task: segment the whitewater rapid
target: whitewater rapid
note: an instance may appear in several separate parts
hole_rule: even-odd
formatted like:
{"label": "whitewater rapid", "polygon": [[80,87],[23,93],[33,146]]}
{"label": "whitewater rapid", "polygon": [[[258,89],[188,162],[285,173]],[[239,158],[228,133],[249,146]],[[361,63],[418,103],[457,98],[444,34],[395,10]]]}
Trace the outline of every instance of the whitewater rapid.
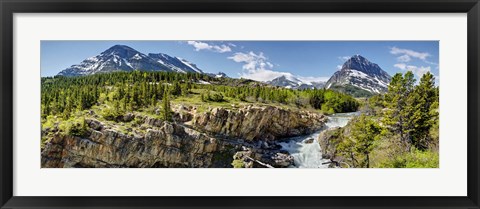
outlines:
{"label": "whitewater rapid", "polygon": [[[329,162],[329,159],[323,159],[322,157],[321,148],[317,140],[320,133],[331,128],[338,127],[344,127],[354,116],[359,115],[359,112],[354,112],[350,113],[340,113],[329,116],[327,122],[323,128],[309,135],[290,138],[278,144],[282,145],[282,149],[290,153],[294,158],[294,167],[301,168],[328,168],[328,164],[323,165],[322,163]],[[307,141],[312,140],[313,138],[313,143],[307,143]]]}

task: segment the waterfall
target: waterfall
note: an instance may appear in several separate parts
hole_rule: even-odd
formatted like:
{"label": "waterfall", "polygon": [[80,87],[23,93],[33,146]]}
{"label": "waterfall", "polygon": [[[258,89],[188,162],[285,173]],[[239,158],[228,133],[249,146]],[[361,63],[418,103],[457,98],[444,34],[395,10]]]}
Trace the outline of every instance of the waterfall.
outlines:
{"label": "waterfall", "polygon": [[294,157],[294,161],[295,167],[302,168],[328,168],[328,164],[323,165],[324,162],[329,162],[329,159],[322,159],[321,148],[317,140],[320,133],[331,128],[338,127],[344,127],[354,116],[359,115],[359,112],[353,112],[351,113],[340,113],[329,116],[324,128],[321,129],[312,134],[309,135],[290,138],[284,142],[279,143],[282,147],[282,149],[290,153]]}

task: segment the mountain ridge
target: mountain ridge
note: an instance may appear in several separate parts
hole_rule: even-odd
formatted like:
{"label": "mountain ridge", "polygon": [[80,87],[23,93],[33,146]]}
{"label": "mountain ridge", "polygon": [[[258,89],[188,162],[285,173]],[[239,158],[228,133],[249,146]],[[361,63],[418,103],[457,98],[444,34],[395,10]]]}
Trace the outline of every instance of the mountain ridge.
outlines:
{"label": "mountain ridge", "polygon": [[120,71],[131,71],[135,70],[154,71],[161,71],[185,73],[189,72],[198,73],[203,73],[203,71],[194,64],[182,58],[176,57],[161,53],[150,53],[147,55],[125,45],[114,45],[98,55],[85,59],[81,63],[74,65],[59,72],[57,75],[68,76],[75,76],[90,75],[98,73],[104,73]]}

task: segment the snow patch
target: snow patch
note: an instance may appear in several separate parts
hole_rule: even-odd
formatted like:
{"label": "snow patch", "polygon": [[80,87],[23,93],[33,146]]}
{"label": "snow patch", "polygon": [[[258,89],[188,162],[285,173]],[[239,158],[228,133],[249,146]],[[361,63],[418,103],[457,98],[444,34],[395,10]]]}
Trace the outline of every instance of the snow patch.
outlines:
{"label": "snow patch", "polygon": [[131,58],[134,59],[139,60],[143,58],[141,57],[138,53],[136,54]]}
{"label": "snow patch", "polygon": [[201,70],[196,67],[193,66],[192,63],[191,63],[184,59],[179,57],[176,57],[177,59],[185,65],[189,67],[191,69],[198,73],[204,73]]}
{"label": "snow patch", "polygon": [[376,77],[374,79],[376,80],[378,84],[384,87],[389,87],[387,86],[389,85],[384,82],[380,80]]}
{"label": "snow patch", "polygon": [[132,70],[133,68],[133,66],[129,63],[131,62],[129,62],[125,59],[123,59],[123,60],[127,66],[129,66]]}
{"label": "snow patch", "polygon": [[351,69],[350,71],[349,69],[349,76],[357,77],[362,78],[370,79],[371,77],[368,75],[360,71]]}
{"label": "snow patch", "polygon": [[201,80],[199,80],[198,83],[201,84],[211,84],[209,82]]}

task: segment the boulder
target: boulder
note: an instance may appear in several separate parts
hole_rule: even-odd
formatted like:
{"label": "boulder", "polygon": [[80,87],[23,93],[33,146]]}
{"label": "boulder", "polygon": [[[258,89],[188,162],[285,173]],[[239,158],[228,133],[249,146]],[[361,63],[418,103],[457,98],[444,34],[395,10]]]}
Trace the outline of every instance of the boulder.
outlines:
{"label": "boulder", "polygon": [[314,138],[310,137],[306,139],[303,141],[303,143],[308,144],[310,144],[314,142]]}
{"label": "boulder", "polygon": [[275,163],[274,166],[277,167],[288,167],[293,165],[294,163],[294,157],[287,153],[277,153],[272,157]]}

